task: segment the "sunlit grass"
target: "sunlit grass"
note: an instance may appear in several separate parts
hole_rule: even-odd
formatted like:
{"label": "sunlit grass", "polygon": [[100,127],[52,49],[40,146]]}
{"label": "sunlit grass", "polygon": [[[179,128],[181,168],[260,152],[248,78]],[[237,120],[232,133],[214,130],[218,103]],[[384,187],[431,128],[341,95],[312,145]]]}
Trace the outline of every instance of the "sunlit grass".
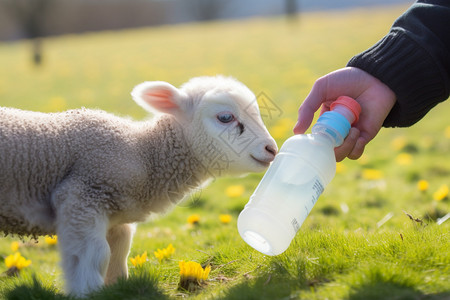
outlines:
{"label": "sunlit grass", "polygon": [[[253,250],[240,238],[236,227],[237,217],[261,178],[262,174],[251,174],[244,178],[217,179],[207,188],[199,191],[168,214],[139,225],[129,259],[139,257],[139,267],[129,263],[130,279],[121,281],[92,295],[92,299],[149,299],[163,299],[187,296],[194,299],[279,299],[283,298],[324,299],[409,299],[413,298],[440,299],[450,291],[449,220],[437,226],[437,221],[449,212],[448,186],[450,182],[450,128],[446,116],[450,114],[450,105],[444,102],[414,127],[406,129],[383,129],[360,160],[340,162],[336,175],[303,225],[290,248],[279,257],[267,257]],[[282,114],[264,118],[267,126],[280,146],[289,135],[296,120],[298,107],[318,77],[343,66],[356,53],[370,46],[387,32],[392,22],[406,7],[389,7],[345,11],[302,14],[296,24],[280,18],[217,22],[57,37],[44,40],[44,63],[39,69],[31,66],[28,42],[0,43],[0,105],[40,111],[58,111],[82,106],[102,109],[140,119],[147,115],[131,99],[129,93],[134,85],[146,80],[165,80],[177,86],[194,76],[221,74],[234,76],[249,86],[257,95],[261,92],[280,108]],[[33,263],[21,270],[18,277],[0,276],[0,294],[11,299],[64,299],[62,275],[56,246],[46,243],[44,236],[37,242],[8,237],[0,240],[0,254],[5,258],[17,251]],[[180,261],[196,262],[211,269],[201,289],[195,292],[178,290]],[[163,253],[170,244],[176,251]],[[143,253],[159,253],[142,259]],[[0,264],[0,272],[6,271],[8,266]]]}

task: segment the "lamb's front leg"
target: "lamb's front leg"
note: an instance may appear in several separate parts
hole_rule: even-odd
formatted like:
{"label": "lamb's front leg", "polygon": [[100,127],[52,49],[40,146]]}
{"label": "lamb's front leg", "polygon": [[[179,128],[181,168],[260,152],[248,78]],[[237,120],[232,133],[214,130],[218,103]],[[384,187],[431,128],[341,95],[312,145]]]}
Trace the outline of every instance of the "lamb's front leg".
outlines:
{"label": "lamb's front leg", "polygon": [[119,277],[128,278],[127,258],[129,254],[131,246],[132,239],[135,232],[136,225],[132,224],[122,224],[113,227],[108,231],[107,236],[107,240],[109,244],[111,251],[111,256],[110,261],[106,275],[105,280],[105,284],[111,284],[116,282]]}
{"label": "lamb's front leg", "polygon": [[85,296],[90,292],[97,289],[103,285],[106,272],[110,256],[110,251],[106,236],[108,221],[106,217],[91,206],[85,205],[75,197],[69,195],[67,201],[58,209],[57,224],[57,229],[58,239],[61,255],[62,266],[65,274],[66,284],[67,290],[70,294],[78,296]]}

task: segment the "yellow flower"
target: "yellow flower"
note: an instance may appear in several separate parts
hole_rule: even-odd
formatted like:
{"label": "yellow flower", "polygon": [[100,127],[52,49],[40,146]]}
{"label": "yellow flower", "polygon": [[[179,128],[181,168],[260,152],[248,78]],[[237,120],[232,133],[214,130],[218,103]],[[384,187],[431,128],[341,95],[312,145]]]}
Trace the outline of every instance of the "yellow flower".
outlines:
{"label": "yellow flower", "polygon": [[424,180],[419,180],[417,184],[417,187],[419,191],[423,192],[427,190],[429,186],[429,185],[428,181]]}
{"label": "yellow flower", "polygon": [[435,140],[429,136],[425,136],[420,139],[420,145],[426,150],[428,150],[432,148],[435,143]]}
{"label": "yellow flower", "polygon": [[449,191],[449,187],[445,184],[441,186],[437,191],[433,193],[433,199],[437,201],[440,201],[448,197]]}
{"label": "yellow flower", "polygon": [[231,222],[232,216],[228,214],[220,214],[219,217],[220,222],[224,224],[227,224]]}
{"label": "yellow flower", "polygon": [[159,261],[160,262],[165,259],[168,259],[175,251],[175,249],[172,244],[169,244],[168,247],[161,249],[157,249],[154,253],[155,256]]}
{"label": "yellow flower", "polygon": [[383,178],[383,174],[380,170],[372,169],[364,169],[362,172],[362,178],[368,180],[378,180]]}
{"label": "yellow flower", "polygon": [[26,260],[19,252],[15,252],[17,253],[10,255],[5,258],[5,264],[7,268],[10,268],[15,267],[19,270],[20,270],[30,265],[31,264],[31,260]]}
{"label": "yellow flower", "polygon": [[336,163],[336,173],[338,174],[342,173],[346,170],[346,166],[341,162],[337,162],[339,163]]}
{"label": "yellow flower", "polygon": [[193,225],[194,224],[198,224],[200,220],[200,215],[198,214],[193,214],[189,216],[187,220],[188,223]]}
{"label": "yellow flower", "polygon": [[370,161],[370,159],[368,155],[367,154],[363,154],[358,160],[357,162],[361,165],[365,165],[369,163]]}
{"label": "yellow flower", "polygon": [[399,165],[410,165],[412,162],[412,155],[408,153],[401,153],[397,155],[396,159],[396,163]]}
{"label": "yellow flower", "polygon": [[295,119],[284,118],[282,119],[281,119],[272,127],[269,130],[273,138],[278,139],[284,138],[288,135],[290,135],[295,124]]}
{"label": "yellow flower", "polygon": [[208,278],[211,268],[211,266],[209,265],[203,269],[201,265],[199,263],[191,261],[188,262],[182,261],[179,262],[180,272],[180,276],[183,277],[189,278],[193,278],[200,281],[205,280]]}
{"label": "yellow flower", "polygon": [[141,255],[137,255],[136,257],[132,258],[130,258],[131,263],[136,267],[140,267],[146,262],[147,258],[147,251],[146,251]]}
{"label": "yellow flower", "polygon": [[44,241],[49,245],[56,245],[57,243],[57,236],[55,235],[51,235],[53,236],[45,236]]}
{"label": "yellow flower", "polygon": [[190,291],[194,291],[204,283],[208,277],[212,266],[209,265],[203,269],[199,263],[191,261],[188,262],[182,261],[179,262],[180,272],[180,277],[179,288]]}
{"label": "yellow flower", "polygon": [[56,112],[65,110],[67,106],[67,102],[63,97],[55,96],[50,99],[48,104],[47,106],[47,110]]}
{"label": "yellow flower", "polygon": [[225,191],[225,193],[228,197],[233,198],[241,196],[244,193],[245,189],[243,185],[232,185],[228,187],[227,187]]}
{"label": "yellow flower", "polygon": [[278,140],[283,138],[286,137],[287,133],[286,128],[283,127],[278,125],[272,126],[269,130],[270,133],[273,138]]}
{"label": "yellow flower", "polygon": [[445,132],[444,133],[446,138],[449,139],[450,139],[450,126],[448,126],[445,128]]}
{"label": "yellow flower", "polygon": [[20,246],[20,243],[16,241],[15,241],[11,243],[11,249],[13,252],[17,252]]}
{"label": "yellow flower", "polygon": [[402,149],[406,146],[407,140],[405,136],[399,136],[395,138],[391,141],[391,146],[394,150],[398,151]]}

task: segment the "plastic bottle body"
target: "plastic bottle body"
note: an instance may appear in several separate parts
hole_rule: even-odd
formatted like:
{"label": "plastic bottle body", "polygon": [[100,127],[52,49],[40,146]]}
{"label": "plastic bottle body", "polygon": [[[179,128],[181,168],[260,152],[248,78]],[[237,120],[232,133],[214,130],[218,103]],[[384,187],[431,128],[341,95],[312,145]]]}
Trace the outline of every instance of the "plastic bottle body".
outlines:
{"label": "plastic bottle body", "polygon": [[360,105],[354,100],[346,96],[341,96],[329,106],[331,111],[324,112],[312,128],[312,134],[293,136],[284,143],[275,159],[238,218],[238,229],[241,236],[249,245],[262,253],[269,255],[278,255],[286,250],[302,224],[314,206],[324,189],[330,182],[335,175],[336,167],[334,148],[342,144],[353,123],[357,122],[361,111]]}
{"label": "plastic bottle body", "polygon": [[251,197],[249,202],[241,213],[238,219],[238,230],[243,239],[256,250],[268,255],[278,255],[286,250],[327,184],[331,181],[335,174],[336,164],[334,152],[335,142],[328,134],[318,133],[306,135],[299,135],[289,138],[282,146],[279,153]]}

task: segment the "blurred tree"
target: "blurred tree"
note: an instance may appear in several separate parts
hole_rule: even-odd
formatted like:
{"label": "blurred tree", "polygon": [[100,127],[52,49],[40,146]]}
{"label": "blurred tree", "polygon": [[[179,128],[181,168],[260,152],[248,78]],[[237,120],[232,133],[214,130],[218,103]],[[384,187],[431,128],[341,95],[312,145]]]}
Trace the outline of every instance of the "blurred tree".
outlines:
{"label": "blurred tree", "polygon": [[48,12],[53,0],[0,0],[0,3],[22,27],[25,37],[32,41],[32,58],[35,65],[40,65],[42,62],[42,50],[41,37],[45,36],[44,24],[45,16]]}
{"label": "blurred tree", "polygon": [[227,3],[227,1],[221,0],[193,0],[193,7],[195,10],[196,19],[200,21],[207,21],[216,19],[220,17],[221,15],[220,13],[221,11]]}
{"label": "blurred tree", "polygon": [[297,0],[285,0],[285,12],[288,18],[291,19],[296,19],[297,17],[298,9],[299,11]]}

